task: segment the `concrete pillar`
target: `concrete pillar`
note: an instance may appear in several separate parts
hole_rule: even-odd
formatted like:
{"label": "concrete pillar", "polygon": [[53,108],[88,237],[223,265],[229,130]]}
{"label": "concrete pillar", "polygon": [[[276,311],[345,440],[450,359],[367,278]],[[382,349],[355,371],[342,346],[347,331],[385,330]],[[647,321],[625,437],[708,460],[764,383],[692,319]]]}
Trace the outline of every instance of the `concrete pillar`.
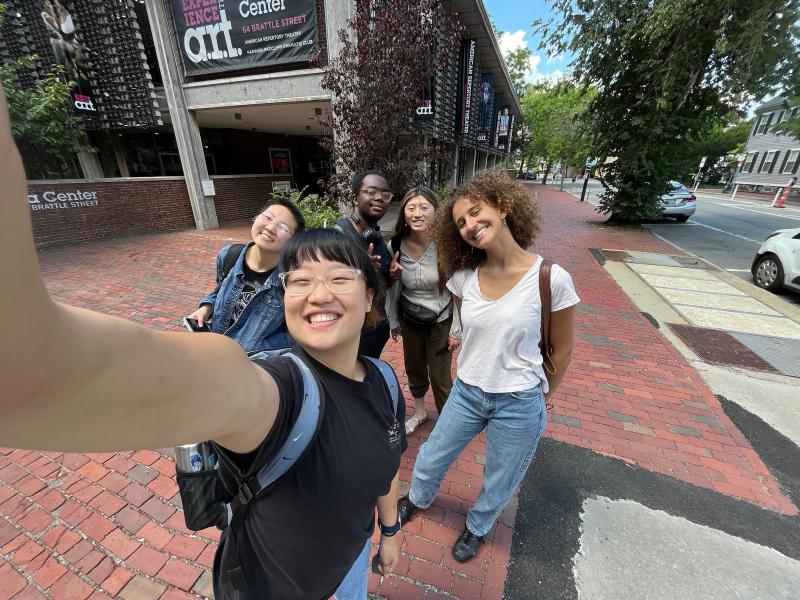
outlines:
{"label": "concrete pillar", "polygon": [[459,183],[467,182],[473,179],[475,174],[476,162],[476,150],[473,148],[468,148],[466,147],[462,149],[466,154],[465,158],[464,175],[463,181]]}
{"label": "concrete pillar", "polygon": [[106,131],[109,140],[114,151],[115,158],[120,173],[120,177],[130,177],[129,169],[127,165],[125,149],[120,142],[119,136],[110,131]]}
{"label": "concrete pillar", "polygon": [[488,160],[489,156],[488,152],[483,152],[482,161],[482,170],[487,170],[489,166]]}
{"label": "concrete pillar", "polygon": [[100,179],[104,178],[102,166],[96,153],[82,152],[76,154],[81,169],[83,173],[83,177],[87,179]]}
{"label": "concrete pillar", "polygon": [[[174,31],[171,22],[171,16],[166,9],[163,0],[146,0],[145,3],[164,85],[165,92],[195,222],[199,230],[215,229],[219,227],[214,203],[213,192],[209,187],[211,183],[206,165],[199,129],[194,115],[188,110],[183,88],[180,53],[173,43]],[[207,182],[205,191],[203,182]]]}

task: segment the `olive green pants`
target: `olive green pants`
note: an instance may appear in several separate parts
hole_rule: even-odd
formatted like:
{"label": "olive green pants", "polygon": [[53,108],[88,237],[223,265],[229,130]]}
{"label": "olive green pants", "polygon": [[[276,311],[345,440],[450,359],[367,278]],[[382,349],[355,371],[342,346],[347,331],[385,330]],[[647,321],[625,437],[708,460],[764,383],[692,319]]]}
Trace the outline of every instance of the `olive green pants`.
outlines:
{"label": "olive green pants", "polygon": [[449,395],[452,386],[451,363],[452,353],[446,349],[453,316],[432,325],[417,325],[404,319],[401,312],[400,319],[405,365],[410,391],[414,397],[419,398],[424,396],[430,386],[432,389],[437,410],[440,413]]}

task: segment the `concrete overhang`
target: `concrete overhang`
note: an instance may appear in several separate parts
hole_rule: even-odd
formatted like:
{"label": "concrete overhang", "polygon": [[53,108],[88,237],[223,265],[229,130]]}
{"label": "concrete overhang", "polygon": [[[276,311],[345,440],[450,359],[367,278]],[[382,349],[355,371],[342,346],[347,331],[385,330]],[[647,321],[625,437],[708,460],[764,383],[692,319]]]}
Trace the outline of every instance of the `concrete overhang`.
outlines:
{"label": "concrete overhang", "polygon": [[512,113],[517,121],[523,118],[521,106],[518,98],[512,87],[510,77],[493,31],[489,17],[482,0],[452,0],[451,5],[453,12],[457,13],[462,24],[467,28],[466,37],[476,40],[476,57],[484,72],[488,70],[495,74],[495,90],[503,93]]}

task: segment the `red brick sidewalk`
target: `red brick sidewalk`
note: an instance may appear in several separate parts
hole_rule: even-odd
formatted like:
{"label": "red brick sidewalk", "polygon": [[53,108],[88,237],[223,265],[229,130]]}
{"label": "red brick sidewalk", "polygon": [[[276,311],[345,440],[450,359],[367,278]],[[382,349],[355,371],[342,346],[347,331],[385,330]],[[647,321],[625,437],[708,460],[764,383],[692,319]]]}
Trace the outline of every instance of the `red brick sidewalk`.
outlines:
{"label": "red brick sidewalk", "polygon": [[[566,195],[532,183],[540,196],[543,227],[535,248],[572,272],[581,298],[574,363],[557,396],[548,435],[786,513],[796,512],[750,447],[685,360],[645,320],[587,249],[593,247],[675,253],[645,231],[604,227],[591,209]],[[216,532],[186,532],[174,483],[174,462],[161,452],[73,455],[7,450],[0,453],[0,600],[109,598],[174,600],[211,595],[210,575]],[[128,318],[162,329],[177,328],[177,321],[211,285],[214,254],[222,244],[247,238],[248,227],[238,226],[212,232],[181,232],[45,250],[41,255],[42,269],[50,291],[61,301]],[[371,589],[393,599],[440,598],[501,598],[510,553],[513,509],[502,517],[492,539],[472,562],[462,566],[452,560],[450,548],[463,526],[465,512],[480,488],[485,438],[479,435],[448,473],[434,506],[404,527],[403,557],[397,578],[371,579]],[[410,439],[400,475],[407,483],[418,447],[434,424],[428,423]],[[405,385],[400,345],[389,342],[385,353]]]}
{"label": "red brick sidewalk", "polygon": [[788,514],[797,514],[797,508],[781,492],[779,486],[745,438],[723,412],[720,405],[682,355],[639,313],[634,305],[590,254],[588,248],[619,249],[673,254],[677,251],[642,229],[606,226],[590,205],[580,203],[569,195],[541,185],[527,184],[539,196],[543,226],[534,248],[564,266],[573,276],[582,302],[578,310],[574,359],[554,399],[555,405],[547,433],[552,437],[635,463],[642,467]]}

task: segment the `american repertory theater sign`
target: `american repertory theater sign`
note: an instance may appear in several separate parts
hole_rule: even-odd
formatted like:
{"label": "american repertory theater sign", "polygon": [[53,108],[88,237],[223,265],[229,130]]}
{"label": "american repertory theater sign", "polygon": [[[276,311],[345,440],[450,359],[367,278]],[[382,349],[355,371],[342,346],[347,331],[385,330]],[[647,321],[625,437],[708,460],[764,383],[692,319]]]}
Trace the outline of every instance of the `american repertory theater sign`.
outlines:
{"label": "american repertory theater sign", "polygon": [[299,62],[305,62],[311,59],[317,47],[317,31],[316,2],[311,0],[169,0],[186,74],[190,76],[210,74]]}

